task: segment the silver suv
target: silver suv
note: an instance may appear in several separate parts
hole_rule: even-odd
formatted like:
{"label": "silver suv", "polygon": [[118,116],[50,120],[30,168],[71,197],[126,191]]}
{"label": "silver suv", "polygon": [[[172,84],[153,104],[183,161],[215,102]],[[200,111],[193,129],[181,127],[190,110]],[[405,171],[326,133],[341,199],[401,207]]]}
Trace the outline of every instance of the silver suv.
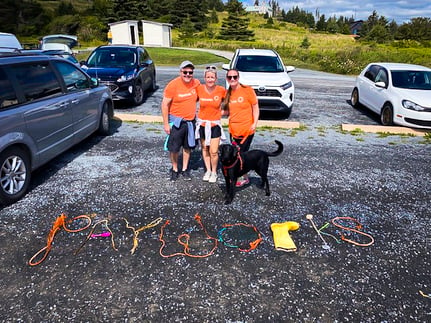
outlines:
{"label": "silver suv", "polygon": [[29,185],[32,171],[84,139],[96,131],[106,135],[110,133],[110,120],[113,116],[113,104],[110,89],[103,85],[99,85],[98,80],[91,78],[79,68],[65,59],[53,56],[4,53],[0,56],[0,203],[9,204],[19,200],[26,192]]}
{"label": "silver suv", "polygon": [[294,85],[288,74],[296,69],[292,66],[284,66],[281,58],[276,51],[264,49],[237,49],[234,54],[230,63],[222,66],[224,70],[235,69],[240,72],[240,83],[247,85],[252,86],[258,98],[259,104],[260,111],[276,112],[281,113],[286,119],[290,116],[294,100]]}

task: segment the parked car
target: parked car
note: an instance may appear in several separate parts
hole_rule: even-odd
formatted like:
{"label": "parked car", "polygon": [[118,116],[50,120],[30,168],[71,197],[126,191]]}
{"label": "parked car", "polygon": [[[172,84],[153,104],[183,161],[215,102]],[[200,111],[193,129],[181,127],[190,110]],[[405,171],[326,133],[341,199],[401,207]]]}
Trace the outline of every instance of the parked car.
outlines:
{"label": "parked car", "polygon": [[0,203],[7,204],[15,202],[26,193],[31,179],[31,172],[37,168],[97,131],[105,135],[110,132],[110,120],[113,116],[113,102],[109,88],[99,84],[97,79],[91,78],[77,66],[60,57],[35,54],[11,54],[0,56]]}
{"label": "parked car", "polygon": [[15,35],[10,33],[6,33],[0,32],[0,52],[19,52],[23,48],[21,44]]}
{"label": "parked car", "polygon": [[143,102],[145,92],[149,90],[153,92],[156,88],[156,71],[154,63],[146,49],[140,46],[126,45],[103,45],[95,49],[90,55],[87,61],[81,63],[82,67],[90,76],[98,78],[100,82],[109,86],[114,100],[127,100],[134,105],[139,105]]}
{"label": "parked car", "polygon": [[72,48],[76,46],[78,42],[77,36],[71,35],[57,34],[53,34],[55,35],[49,35],[42,37],[41,42],[40,49],[43,50],[57,50],[65,52],[72,54]]}
{"label": "parked car", "polygon": [[230,64],[223,64],[222,68],[226,70],[233,69],[237,69],[240,73],[240,83],[253,87],[258,99],[260,111],[265,111],[278,112],[286,118],[290,116],[294,100],[294,85],[288,73],[296,69],[292,66],[285,66],[281,58],[277,52],[273,50],[263,49],[237,49],[234,54]]}
{"label": "parked car", "polygon": [[363,70],[356,79],[356,83],[351,95],[351,104],[357,108],[362,105],[379,115],[382,125],[389,126],[395,124],[409,127],[431,129],[431,69],[423,66],[418,65],[394,63],[370,63]]}
{"label": "parked car", "polygon": [[71,62],[80,68],[80,64],[74,54],[66,51],[60,50],[43,50],[37,49],[39,50],[23,50],[22,53],[25,54],[34,54],[47,55],[51,55],[61,57]]}

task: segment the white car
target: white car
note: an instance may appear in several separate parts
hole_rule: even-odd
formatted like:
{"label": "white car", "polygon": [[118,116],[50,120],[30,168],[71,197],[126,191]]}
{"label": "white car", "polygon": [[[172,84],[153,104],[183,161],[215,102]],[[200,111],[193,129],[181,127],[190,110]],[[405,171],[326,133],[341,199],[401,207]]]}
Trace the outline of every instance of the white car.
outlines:
{"label": "white car", "polygon": [[362,105],[376,113],[380,116],[381,123],[386,126],[395,125],[393,124],[417,128],[431,129],[431,69],[423,66],[418,65],[395,63],[370,63],[360,74],[356,79],[356,83],[351,95],[351,104],[356,108]]}
{"label": "white car", "polygon": [[280,113],[287,119],[290,115],[294,100],[294,85],[288,73],[296,69],[292,66],[284,66],[281,58],[276,51],[265,49],[237,49],[234,54],[230,64],[223,64],[222,68],[225,70],[234,69],[238,70],[240,74],[240,83],[246,85],[253,87],[258,99],[260,111],[276,112]]}

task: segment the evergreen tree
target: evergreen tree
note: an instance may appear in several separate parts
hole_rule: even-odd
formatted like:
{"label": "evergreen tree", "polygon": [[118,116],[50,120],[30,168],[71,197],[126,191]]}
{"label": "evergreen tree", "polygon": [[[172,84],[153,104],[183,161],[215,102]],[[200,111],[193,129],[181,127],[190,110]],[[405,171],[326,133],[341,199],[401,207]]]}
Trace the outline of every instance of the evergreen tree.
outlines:
{"label": "evergreen tree", "polygon": [[245,17],[246,13],[241,3],[237,0],[229,0],[225,7],[228,11],[228,18],[223,19],[221,29],[218,38],[226,40],[254,41],[254,32],[248,29],[249,19]]}
{"label": "evergreen tree", "polygon": [[188,17],[193,24],[196,31],[201,31],[207,27],[208,23],[208,19],[206,15],[207,11],[206,3],[201,0],[175,0],[170,12],[171,19],[170,22],[176,27],[182,26],[181,25]]}

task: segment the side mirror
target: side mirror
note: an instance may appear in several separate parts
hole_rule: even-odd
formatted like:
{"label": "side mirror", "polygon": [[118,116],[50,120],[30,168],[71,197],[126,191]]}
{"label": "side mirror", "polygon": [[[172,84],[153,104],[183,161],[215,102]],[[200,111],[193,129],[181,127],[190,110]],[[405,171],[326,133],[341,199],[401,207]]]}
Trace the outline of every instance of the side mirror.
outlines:
{"label": "side mirror", "polygon": [[377,82],[376,81],[375,86],[381,88],[386,88],[386,86],[385,82],[381,81]]}
{"label": "side mirror", "polygon": [[289,73],[295,71],[295,67],[293,66],[285,66],[286,73]]}
{"label": "side mirror", "polygon": [[230,68],[230,64],[222,64],[222,69],[228,71]]}
{"label": "side mirror", "polygon": [[92,77],[90,80],[91,84],[91,88],[94,88],[99,86],[99,79],[95,78]]}

